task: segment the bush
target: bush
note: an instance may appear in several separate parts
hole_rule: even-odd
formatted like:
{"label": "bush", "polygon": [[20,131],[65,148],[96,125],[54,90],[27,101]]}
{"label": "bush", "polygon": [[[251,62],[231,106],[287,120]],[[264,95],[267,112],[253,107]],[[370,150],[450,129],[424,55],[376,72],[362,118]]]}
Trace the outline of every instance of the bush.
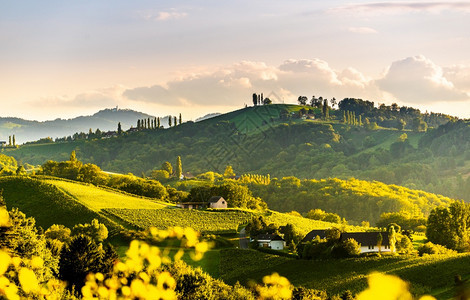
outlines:
{"label": "bush", "polygon": [[453,254],[458,253],[455,251],[447,248],[441,245],[435,244],[431,242],[427,242],[427,243],[422,245],[418,248],[418,252],[421,257],[425,254]]}

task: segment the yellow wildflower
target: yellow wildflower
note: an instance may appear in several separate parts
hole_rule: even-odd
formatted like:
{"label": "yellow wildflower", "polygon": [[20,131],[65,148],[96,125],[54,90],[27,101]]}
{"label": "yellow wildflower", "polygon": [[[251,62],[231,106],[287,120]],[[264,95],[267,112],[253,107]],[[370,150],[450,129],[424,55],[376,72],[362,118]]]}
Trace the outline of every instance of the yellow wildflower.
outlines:
{"label": "yellow wildflower", "polygon": [[39,285],[36,276],[33,271],[27,268],[21,268],[18,274],[18,278],[20,282],[21,286],[23,290],[26,294],[31,293],[39,292]]}
{"label": "yellow wildflower", "polygon": [[10,257],[7,253],[1,250],[0,251],[0,275],[3,275],[7,270],[10,263],[11,258]]}

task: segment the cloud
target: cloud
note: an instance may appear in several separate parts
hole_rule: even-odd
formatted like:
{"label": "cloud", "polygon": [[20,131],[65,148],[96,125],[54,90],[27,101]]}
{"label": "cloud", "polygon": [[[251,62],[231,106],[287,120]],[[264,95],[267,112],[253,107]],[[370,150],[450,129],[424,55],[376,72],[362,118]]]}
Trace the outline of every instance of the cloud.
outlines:
{"label": "cloud", "polygon": [[367,27],[349,27],[347,30],[350,32],[354,33],[363,34],[373,34],[378,33],[375,29]]}
{"label": "cloud", "polygon": [[455,86],[445,75],[443,69],[424,56],[418,56],[410,57],[397,61],[393,62],[386,72],[382,79],[377,80],[377,85],[385,91],[390,93],[401,100],[410,103],[424,103],[444,101],[458,101],[468,99],[469,95]]}
{"label": "cloud", "polygon": [[160,11],[150,10],[139,12],[139,14],[143,19],[147,20],[160,21],[164,21],[181,19],[187,17],[188,14],[185,12],[179,12],[174,9],[172,9],[168,11]]}
{"label": "cloud", "polygon": [[122,86],[116,86],[110,88],[86,92],[73,96],[66,96],[68,95],[49,97],[43,97],[37,100],[26,103],[31,106],[42,109],[53,108],[95,108],[112,107],[116,106],[122,97],[122,93],[126,88]]}
{"label": "cloud", "polygon": [[278,67],[269,66],[264,63],[246,61],[228,66],[223,66],[211,72],[201,72],[197,74],[192,73],[168,82],[164,85],[156,85],[148,87],[140,87],[126,90],[123,96],[130,100],[171,106],[178,105],[208,106],[215,105],[236,106],[251,102],[251,94],[263,92],[265,96],[273,95],[275,101],[294,101],[300,95],[310,95],[314,92],[317,96],[321,95],[331,97],[364,96],[368,94],[378,95],[375,87],[371,86],[372,80],[353,68],[348,68],[340,72],[334,70],[325,61],[318,59],[309,60],[305,59],[297,60],[291,59],[286,61]]}
{"label": "cloud", "polygon": [[454,65],[454,66],[443,68],[444,76],[453,83],[455,87],[466,92],[466,93],[470,93],[470,66],[468,65]]}
{"label": "cloud", "polygon": [[395,14],[416,12],[439,13],[443,11],[448,10],[467,13],[470,12],[470,2],[458,2],[446,1],[434,2],[430,1],[424,2],[412,1],[396,2],[389,1],[387,2],[380,2],[357,4],[353,4],[337,7],[329,10],[333,12],[346,12],[370,14]]}

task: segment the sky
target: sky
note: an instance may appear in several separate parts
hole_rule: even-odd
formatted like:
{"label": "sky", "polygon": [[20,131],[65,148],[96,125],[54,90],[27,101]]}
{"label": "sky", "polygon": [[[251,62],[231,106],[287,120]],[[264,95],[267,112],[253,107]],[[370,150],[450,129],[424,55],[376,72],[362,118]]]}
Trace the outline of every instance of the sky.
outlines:
{"label": "sky", "polygon": [[114,107],[129,108],[157,116],[183,114],[183,119],[192,120],[209,113],[230,111],[251,103],[253,93],[262,93],[276,103],[295,103],[299,95],[341,99],[348,97],[359,98],[389,105],[393,103],[419,108],[423,112],[439,112],[470,119],[470,1],[347,1],[339,0],[319,1],[283,0],[129,1],[125,0],[39,1],[0,1],[0,117],[12,116],[37,120],[46,120],[92,114],[101,109]]}

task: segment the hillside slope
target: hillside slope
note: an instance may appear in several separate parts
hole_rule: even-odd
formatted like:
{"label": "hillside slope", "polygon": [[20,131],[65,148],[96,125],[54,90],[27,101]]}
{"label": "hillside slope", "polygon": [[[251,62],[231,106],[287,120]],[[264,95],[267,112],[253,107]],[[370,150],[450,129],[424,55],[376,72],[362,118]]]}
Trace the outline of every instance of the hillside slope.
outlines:
{"label": "hillside slope", "polygon": [[[63,160],[74,148],[80,160],[97,164],[104,170],[123,173],[150,174],[151,170],[159,168],[166,161],[174,162],[177,156],[182,156],[183,170],[196,174],[209,171],[223,172],[227,165],[231,165],[236,173],[270,174],[272,179],[293,175],[300,178],[317,179],[332,177],[347,179],[351,177],[367,180],[374,180],[445,195],[454,198],[470,199],[470,154],[464,138],[470,133],[468,123],[462,121],[450,122],[444,130],[430,129],[426,132],[419,132],[402,129],[377,127],[372,129],[366,126],[352,125],[342,122],[340,116],[331,121],[303,119],[298,117],[299,111],[312,108],[295,105],[277,104],[257,107],[249,107],[195,123],[189,122],[168,129],[145,130],[115,138],[99,140],[85,140],[49,145],[24,146],[17,149],[9,149],[4,151],[23,163],[42,164],[48,159]],[[389,119],[384,119],[383,124],[394,123]],[[318,108],[313,108],[312,115],[317,115]],[[335,111],[335,115],[341,115],[341,111]]]}

